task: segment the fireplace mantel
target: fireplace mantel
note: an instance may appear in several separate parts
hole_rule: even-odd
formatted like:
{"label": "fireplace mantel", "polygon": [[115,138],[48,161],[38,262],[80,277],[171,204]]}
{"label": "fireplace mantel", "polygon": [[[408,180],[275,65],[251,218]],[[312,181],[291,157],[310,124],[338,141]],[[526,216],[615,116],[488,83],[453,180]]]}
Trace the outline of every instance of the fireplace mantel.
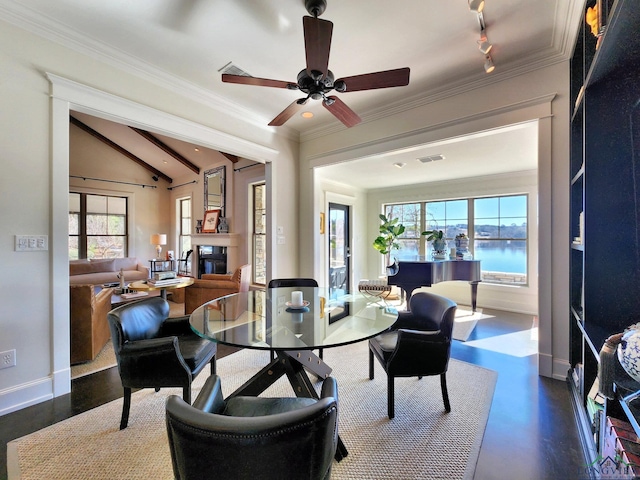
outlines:
{"label": "fireplace mantel", "polygon": [[200,233],[191,235],[191,245],[206,245],[236,247],[239,242],[239,234],[223,233]]}

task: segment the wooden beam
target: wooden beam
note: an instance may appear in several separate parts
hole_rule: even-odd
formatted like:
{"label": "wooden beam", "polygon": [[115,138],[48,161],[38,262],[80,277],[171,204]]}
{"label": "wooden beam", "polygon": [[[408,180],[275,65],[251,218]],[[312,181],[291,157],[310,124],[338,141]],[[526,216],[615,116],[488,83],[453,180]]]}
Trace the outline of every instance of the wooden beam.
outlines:
{"label": "wooden beam", "polygon": [[172,179],[165,174],[158,170],[141,159],[122,147],[109,139],[74,117],[70,115],[70,123],[81,129],[107,145],[118,152],[151,172],[156,176],[163,179],[169,183],[172,183]]}
{"label": "wooden beam", "polygon": [[223,152],[219,152],[223,155],[234,164],[238,162],[239,161],[239,157],[238,156]]}
{"label": "wooden beam", "polygon": [[152,134],[144,130],[129,126],[130,128],[162,150],[198,175],[200,172],[200,168],[176,151],[159,139]]}

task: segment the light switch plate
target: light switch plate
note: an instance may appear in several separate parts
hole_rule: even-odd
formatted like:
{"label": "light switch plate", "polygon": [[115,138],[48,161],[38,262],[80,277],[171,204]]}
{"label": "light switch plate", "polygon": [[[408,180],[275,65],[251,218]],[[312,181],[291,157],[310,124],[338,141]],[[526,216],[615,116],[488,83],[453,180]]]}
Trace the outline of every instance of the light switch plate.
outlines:
{"label": "light switch plate", "polygon": [[32,251],[48,251],[48,235],[15,235],[15,251],[21,252]]}

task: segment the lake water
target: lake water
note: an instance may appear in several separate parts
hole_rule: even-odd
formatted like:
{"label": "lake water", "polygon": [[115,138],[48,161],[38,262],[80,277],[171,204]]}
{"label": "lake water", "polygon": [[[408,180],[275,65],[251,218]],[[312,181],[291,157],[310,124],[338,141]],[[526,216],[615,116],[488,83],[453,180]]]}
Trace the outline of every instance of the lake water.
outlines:
{"label": "lake water", "polygon": [[524,248],[510,247],[508,246],[503,248],[498,247],[476,248],[474,259],[481,260],[481,268],[485,271],[491,271],[513,273],[526,273],[526,251]]}
{"label": "lake water", "polygon": [[[505,245],[500,247],[488,246],[478,246],[474,253],[474,259],[481,260],[481,267],[483,271],[514,273],[526,273],[526,249],[522,247],[511,245]],[[403,249],[392,254],[399,260],[414,261],[418,259],[417,255],[417,251],[410,251],[410,249],[403,248]]]}

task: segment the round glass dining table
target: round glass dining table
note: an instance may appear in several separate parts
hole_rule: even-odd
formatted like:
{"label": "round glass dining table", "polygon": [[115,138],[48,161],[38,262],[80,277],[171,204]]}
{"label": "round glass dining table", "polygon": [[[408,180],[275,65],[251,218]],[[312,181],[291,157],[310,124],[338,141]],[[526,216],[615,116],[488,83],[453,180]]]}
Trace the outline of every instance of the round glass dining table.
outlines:
{"label": "round glass dining table", "polygon": [[[383,332],[396,322],[397,314],[395,308],[380,303],[380,299],[358,293],[341,295],[329,300],[328,290],[316,287],[281,287],[272,289],[251,291],[224,296],[206,303],[195,310],[190,317],[191,328],[199,335],[216,342],[237,347],[278,351],[328,348],[366,340]],[[303,306],[295,307],[290,304],[293,291],[302,291]]]}
{"label": "round glass dining table", "polygon": [[[329,296],[329,291],[318,287],[280,287],[270,289],[245,292],[224,296],[206,303],[194,310],[190,317],[190,325],[194,332],[203,337],[222,344],[243,348],[269,350],[275,353],[275,359],[229,396],[258,396],[285,374],[298,397],[318,398],[318,394],[307,374],[309,372],[320,378],[327,378],[333,369],[311,350],[329,348],[367,340],[389,329],[397,319],[396,308],[387,305],[378,298],[359,293]],[[294,291],[302,291],[303,302],[302,306],[293,306],[291,302]],[[336,460],[341,460],[348,453],[340,438],[336,455]]]}

